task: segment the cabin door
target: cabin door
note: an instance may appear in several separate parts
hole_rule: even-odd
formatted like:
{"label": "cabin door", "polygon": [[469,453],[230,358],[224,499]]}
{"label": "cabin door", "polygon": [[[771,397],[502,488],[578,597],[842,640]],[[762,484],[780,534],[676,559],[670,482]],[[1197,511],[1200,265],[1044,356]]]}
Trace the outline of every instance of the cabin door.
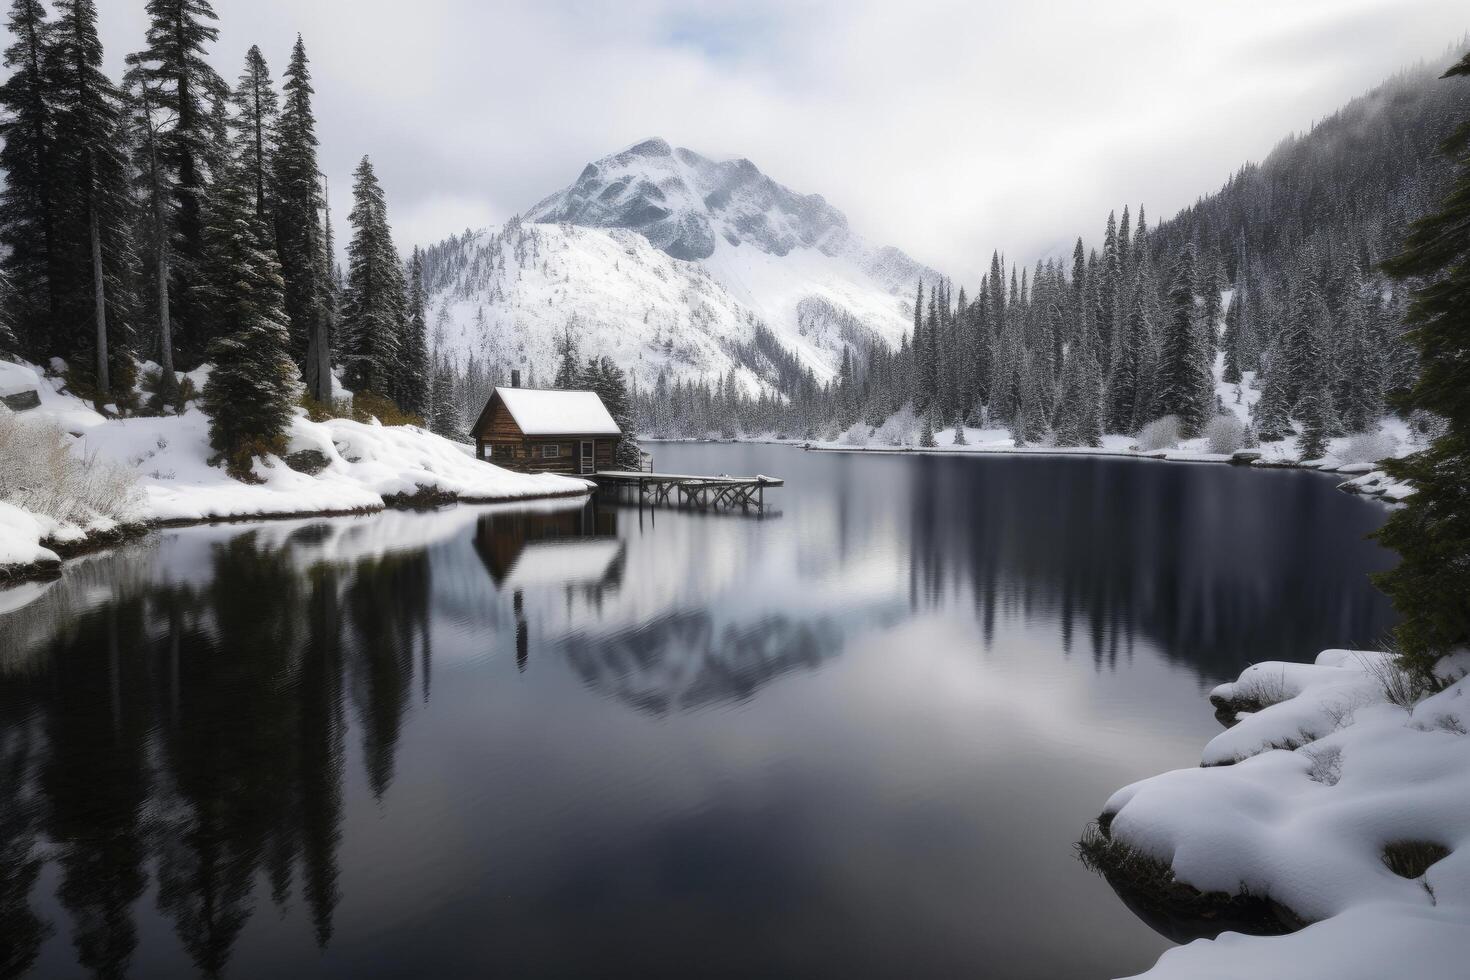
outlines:
{"label": "cabin door", "polygon": [[594,442],[591,440],[582,440],[580,444],[579,473],[584,474],[592,474],[595,468],[594,455]]}

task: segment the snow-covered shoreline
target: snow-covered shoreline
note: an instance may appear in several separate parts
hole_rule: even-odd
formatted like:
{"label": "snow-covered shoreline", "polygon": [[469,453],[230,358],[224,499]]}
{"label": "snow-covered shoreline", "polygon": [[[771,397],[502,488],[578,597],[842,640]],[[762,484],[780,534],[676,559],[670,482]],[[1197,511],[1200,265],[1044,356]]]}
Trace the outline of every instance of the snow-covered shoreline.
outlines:
{"label": "snow-covered shoreline", "polygon": [[1217,454],[1188,449],[1140,450],[1118,446],[1084,447],[1015,446],[994,442],[986,444],[919,446],[856,446],[828,440],[812,440],[765,438],[704,439],[686,438],[640,438],[640,443],[673,444],[687,443],[780,445],[816,452],[954,456],[1006,455],[1044,457],[1074,457],[1145,460],[1181,463],[1221,463],[1267,469],[1296,469],[1351,476],[1337,488],[1352,493],[1376,497],[1389,502],[1399,502],[1413,492],[1411,486],[1394,480],[1373,464],[1342,461],[1330,455],[1318,460],[1299,461],[1280,454],[1249,459],[1238,454]]}
{"label": "snow-covered shoreline", "polygon": [[1293,963],[1293,978],[1342,980],[1397,975],[1411,963],[1418,978],[1460,977],[1470,948],[1470,709],[1470,653],[1447,658],[1438,667],[1440,691],[1418,686],[1387,654],[1328,650],[1312,664],[1261,663],[1210,693],[1229,728],[1205,746],[1201,767],[1164,773],[1122,788],[1105,803],[1097,830],[1084,840],[1083,853],[1131,902],[1204,936],[1227,925],[1234,929],[1169,950],[1145,976],[1157,980],[1278,975],[1281,962]]}
{"label": "snow-covered shoreline", "polygon": [[290,423],[286,455],[257,458],[252,483],[242,483],[209,462],[208,418],[195,407],[179,415],[108,418],[61,389],[59,378],[41,376],[28,367],[10,366],[27,374],[38,404],[13,416],[28,426],[48,426],[75,459],[120,475],[136,498],[116,504],[111,513],[68,522],[0,500],[0,584],[55,573],[62,558],[133,536],[153,526],[368,513],[392,507],[418,507],[454,502],[484,503],[581,496],[593,489],[590,481],[561,475],[516,473],[474,458],[473,449],[414,426],[388,426],[338,417],[315,423],[300,412]]}

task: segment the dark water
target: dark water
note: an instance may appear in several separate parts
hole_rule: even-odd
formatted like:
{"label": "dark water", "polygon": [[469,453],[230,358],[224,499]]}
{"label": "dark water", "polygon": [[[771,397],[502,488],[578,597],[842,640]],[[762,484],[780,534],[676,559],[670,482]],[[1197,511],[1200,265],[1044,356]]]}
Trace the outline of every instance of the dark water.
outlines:
{"label": "dark water", "polygon": [[227,977],[582,976],[1106,977],[1144,970],[1166,945],[1074,860],[1071,844],[1114,788],[1165,768],[1192,765],[1217,726],[1202,693],[1255,659],[1307,659],[1326,646],[1373,645],[1392,617],[1364,577],[1391,557],[1363,538],[1387,513],[1315,474],[1083,459],[835,456],[762,446],[657,446],[660,469],[783,475],[765,519],[558,505],[182,529],[70,566],[61,582],[1,594],[0,705],[0,973],[42,976]]}

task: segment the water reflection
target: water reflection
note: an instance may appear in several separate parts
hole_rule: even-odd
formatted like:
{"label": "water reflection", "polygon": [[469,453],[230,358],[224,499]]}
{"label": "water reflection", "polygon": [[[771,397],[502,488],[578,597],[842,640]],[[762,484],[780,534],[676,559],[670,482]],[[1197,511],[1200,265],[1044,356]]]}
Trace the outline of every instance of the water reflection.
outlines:
{"label": "water reflection", "polygon": [[[1069,841],[1118,779],[1189,761],[1214,721],[1179,689],[1229,676],[1251,659],[1308,657],[1324,646],[1371,643],[1391,619],[1362,576],[1389,558],[1361,537],[1383,513],[1311,476],[1069,460],[868,459],[753,447],[661,448],[670,466],[686,471],[776,472],[787,478],[781,522],[573,503],[182,530],[69,566],[61,580],[0,599],[0,976],[460,974],[508,964],[523,973],[594,972],[615,961],[675,974],[697,959],[648,960],[655,947],[740,964],[751,972],[944,975],[998,967],[1008,976],[1092,976],[1150,963],[1158,948],[1120,923],[1070,856]],[[319,958],[290,944],[298,927]]]}

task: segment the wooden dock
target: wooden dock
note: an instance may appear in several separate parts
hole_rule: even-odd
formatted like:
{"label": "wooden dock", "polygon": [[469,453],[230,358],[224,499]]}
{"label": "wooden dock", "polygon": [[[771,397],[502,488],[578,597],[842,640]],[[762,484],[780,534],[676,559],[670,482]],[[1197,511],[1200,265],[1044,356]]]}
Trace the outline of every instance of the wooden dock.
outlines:
{"label": "wooden dock", "polygon": [[764,507],[764,488],[784,486],[784,479],[762,475],[739,477],[726,475],[710,476],[632,471],[610,471],[600,470],[590,475],[600,486],[619,491],[636,491],[639,504],[659,504],[674,501],[682,505],[705,509],[725,507]]}

